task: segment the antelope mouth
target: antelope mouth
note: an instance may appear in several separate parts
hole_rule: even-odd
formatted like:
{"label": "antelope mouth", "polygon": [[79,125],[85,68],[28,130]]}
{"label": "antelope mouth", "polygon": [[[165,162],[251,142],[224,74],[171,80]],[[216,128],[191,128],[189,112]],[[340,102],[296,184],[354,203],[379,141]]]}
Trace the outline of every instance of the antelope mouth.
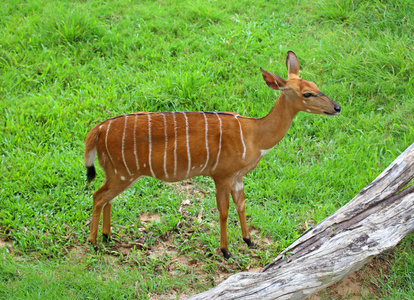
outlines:
{"label": "antelope mouth", "polygon": [[329,113],[325,111],[324,110],[324,114],[328,115],[329,116],[334,116],[338,114],[339,114],[339,112]]}

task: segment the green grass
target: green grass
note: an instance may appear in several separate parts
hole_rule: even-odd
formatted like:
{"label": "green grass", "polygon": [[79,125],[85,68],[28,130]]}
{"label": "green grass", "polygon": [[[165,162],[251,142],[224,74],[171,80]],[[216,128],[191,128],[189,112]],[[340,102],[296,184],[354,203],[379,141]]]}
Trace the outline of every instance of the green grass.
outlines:
{"label": "green grass", "polygon": [[389,259],[392,263],[390,271],[379,278],[372,278],[373,283],[378,286],[378,290],[380,291],[381,298],[388,299],[410,299],[414,298],[414,292],[412,285],[414,278],[414,259],[413,261],[414,253],[413,249],[414,237],[412,234],[404,239],[398,246],[396,251],[390,255]]}
{"label": "green grass", "polygon": [[[215,275],[220,272],[226,275],[250,268],[263,266],[299,236],[307,227],[320,221],[346,203],[414,141],[414,42],[414,4],[411,0],[388,1],[365,1],[333,0],[269,2],[264,0],[252,1],[199,0],[195,1],[6,1],[0,4],[0,182],[0,236],[13,244],[0,255],[1,298],[111,297],[115,299],[148,298],[152,295],[187,295],[207,289],[222,280]],[[334,118],[301,113],[294,121],[286,137],[264,157],[258,168],[245,177],[246,211],[254,239],[260,243],[257,250],[249,251],[243,244],[234,205],[229,218],[229,244],[234,258],[224,263],[219,251],[219,228],[212,180],[204,178],[194,178],[189,197],[180,187],[144,178],[117,199],[113,208],[113,227],[115,236],[120,243],[136,242],[152,249],[123,250],[113,243],[103,249],[103,254],[94,254],[86,244],[92,204],[91,194],[102,184],[103,174],[98,168],[98,179],[87,189],[83,161],[83,142],[87,131],[100,121],[116,115],[139,111],[234,111],[250,117],[263,116],[269,112],[277,97],[263,82],[259,66],[286,78],[285,56],[288,50],[295,51],[301,63],[301,77],[316,82],[322,91],[342,106],[342,113]],[[406,246],[395,252],[395,264],[380,294],[384,297],[409,293],[414,255]],[[161,220],[154,222],[140,222],[142,213],[158,214]],[[84,249],[81,256],[73,255],[74,249]],[[186,198],[192,202],[188,207],[180,205]]]}

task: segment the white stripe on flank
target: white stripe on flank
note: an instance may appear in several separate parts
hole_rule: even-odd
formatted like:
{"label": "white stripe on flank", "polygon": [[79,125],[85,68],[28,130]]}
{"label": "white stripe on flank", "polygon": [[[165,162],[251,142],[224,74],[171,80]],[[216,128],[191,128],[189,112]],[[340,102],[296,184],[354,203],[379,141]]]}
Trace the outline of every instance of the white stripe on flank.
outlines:
{"label": "white stripe on flank", "polygon": [[175,112],[173,112],[174,130],[174,135],[175,133],[174,140],[174,177],[176,177],[177,167],[177,130],[176,121]]}
{"label": "white stripe on flank", "polygon": [[138,171],[139,169],[139,163],[137,154],[136,143],[136,126],[138,115],[135,115],[134,126],[133,134],[134,138],[134,153],[137,169]]}
{"label": "white stripe on flank", "polygon": [[152,151],[152,147],[151,130],[151,116],[150,114],[146,114],[148,115],[148,132],[149,150],[149,157],[148,162],[150,170],[152,177],[156,178],[156,177],[152,168],[151,155]]}
{"label": "white stripe on flank", "polygon": [[186,132],[186,144],[187,150],[188,166],[187,173],[186,177],[188,178],[191,166],[191,157],[189,143],[189,137],[188,130],[189,128],[188,123],[188,119],[186,113],[187,112],[183,112],[184,118],[185,116]]}
{"label": "white stripe on flank", "polygon": [[246,153],[246,147],[243,135],[242,127],[240,122],[238,118],[238,115],[235,115],[235,117],[239,124],[240,132],[241,139],[243,146],[243,152],[242,157],[244,160]]}
{"label": "white stripe on flank", "polygon": [[205,121],[205,136],[206,154],[206,161],[204,165],[200,171],[200,173],[205,169],[209,161],[209,154],[208,137],[208,123],[206,114],[203,112],[201,113],[203,114]]}
{"label": "white stripe on flank", "polygon": [[222,141],[222,121],[218,113],[214,112],[217,117],[219,121],[220,137],[219,142],[219,146],[216,162],[212,169],[212,170],[216,170],[214,169],[216,168],[218,164],[221,151]]}
{"label": "white stripe on flank", "polygon": [[164,121],[164,127],[165,143],[164,160],[164,169],[165,177],[168,178],[166,162],[167,160],[167,152],[168,142],[167,127],[167,123],[165,114],[162,113],[162,114]]}
{"label": "white stripe on flank", "polygon": [[132,176],[132,175],[126,163],[125,159],[124,150],[125,138],[127,126],[127,121],[128,117],[126,114],[125,119],[125,121],[123,134],[122,141],[122,152],[121,152],[124,165],[129,175]]}
{"label": "white stripe on flank", "polygon": [[[112,120],[113,119],[109,120],[109,122],[106,133],[105,142],[106,150],[111,161],[113,166],[115,166],[111,155],[109,151],[108,144],[108,135],[110,127]],[[114,170],[115,174],[117,174],[117,170],[115,168]]]}

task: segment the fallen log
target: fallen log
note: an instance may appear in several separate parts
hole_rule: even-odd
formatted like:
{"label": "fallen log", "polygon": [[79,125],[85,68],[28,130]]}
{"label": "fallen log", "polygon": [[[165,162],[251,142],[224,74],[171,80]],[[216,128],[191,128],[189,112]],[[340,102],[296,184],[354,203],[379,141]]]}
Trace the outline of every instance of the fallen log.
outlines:
{"label": "fallen log", "polygon": [[188,299],[303,299],[337,282],[361,267],[375,256],[393,247],[403,238],[414,230],[414,185],[406,187],[414,176],[414,144],[412,144],[370,184],[363,189],[351,201],[304,234],[276,257],[274,261],[263,268],[260,273],[252,273],[244,272],[233,275],[213,289],[191,297]]}

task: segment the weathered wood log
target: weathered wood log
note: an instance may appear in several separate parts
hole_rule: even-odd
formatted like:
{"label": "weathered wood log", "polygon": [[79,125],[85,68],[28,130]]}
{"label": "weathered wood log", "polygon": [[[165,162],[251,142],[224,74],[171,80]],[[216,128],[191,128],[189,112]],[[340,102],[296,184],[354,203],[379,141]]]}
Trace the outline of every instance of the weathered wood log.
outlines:
{"label": "weathered wood log", "polygon": [[251,273],[245,272],[233,275],[213,289],[191,297],[188,299],[303,299],[335,283],[361,267],[376,255],[393,247],[404,237],[414,231],[414,185],[404,189],[414,176],[414,144],[412,144],[385,170],[370,184],[360,191],[358,195],[336,212],[305,233],[284,251],[271,263],[263,268],[260,273]]}

